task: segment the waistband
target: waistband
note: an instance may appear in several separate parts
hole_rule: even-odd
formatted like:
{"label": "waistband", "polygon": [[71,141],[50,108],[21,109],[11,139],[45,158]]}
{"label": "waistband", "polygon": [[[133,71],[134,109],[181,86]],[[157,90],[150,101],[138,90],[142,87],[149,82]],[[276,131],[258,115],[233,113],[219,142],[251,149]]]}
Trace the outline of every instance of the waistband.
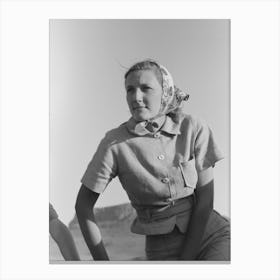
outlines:
{"label": "waistband", "polygon": [[173,216],[187,211],[191,209],[193,205],[194,201],[194,199],[193,195],[192,195],[176,200],[175,199],[172,203],[165,206],[145,207],[146,206],[141,207],[137,206],[138,207],[134,207],[137,213],[138,219],[142,222],[148,222],[169,218]]}

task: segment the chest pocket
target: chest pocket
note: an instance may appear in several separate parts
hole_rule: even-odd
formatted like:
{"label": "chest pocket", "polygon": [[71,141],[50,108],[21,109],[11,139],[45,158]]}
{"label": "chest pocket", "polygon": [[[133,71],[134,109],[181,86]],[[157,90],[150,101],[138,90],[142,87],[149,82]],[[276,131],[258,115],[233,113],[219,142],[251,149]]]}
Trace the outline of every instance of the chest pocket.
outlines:
{"label": "chest pocket", "polygon": [[198,177],[195,165],[195,158],[192,159],[188,161],[181,161],[179,164],[180,169],[182,173],[185,183],[186,186],[194,189],[196,188],[197,180],[198,182]]}

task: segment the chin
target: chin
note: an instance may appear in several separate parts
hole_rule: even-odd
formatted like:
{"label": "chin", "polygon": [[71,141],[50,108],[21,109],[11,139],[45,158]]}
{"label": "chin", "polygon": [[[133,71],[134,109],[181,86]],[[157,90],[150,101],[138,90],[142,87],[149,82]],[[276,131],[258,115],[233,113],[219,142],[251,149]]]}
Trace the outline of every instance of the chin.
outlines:
{"label": "chin", "polygon": [[134,115],[133,118],[138,122],[140,122],[148,120],[150,118],[148,116],[144,116]]}

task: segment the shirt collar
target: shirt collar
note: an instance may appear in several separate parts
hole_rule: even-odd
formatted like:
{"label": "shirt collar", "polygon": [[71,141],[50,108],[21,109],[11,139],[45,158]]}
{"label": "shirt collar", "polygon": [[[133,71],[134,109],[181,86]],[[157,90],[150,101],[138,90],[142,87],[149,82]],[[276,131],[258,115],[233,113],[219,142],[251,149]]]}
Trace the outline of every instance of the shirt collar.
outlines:
{"label": "shirt collar", "polygon": [[164,124],[160,130],[165,132],[169,134],[176,135],[181,134],[180,127],[180,123],[175,123],[172,119],[172,118],[168,116],[167,115],[166,120]]}
{"label": "shirt collar", "polygon": [[131,117],[127,122],[126,125],[127,130],[132,133],[138,135],[138,132],[137,134],[135,130],[136,124],[137,124],[135,120]]}
{"label": "shirt collar", "polygon": [[[175,123],[169,116],[166,116],[166,119],[160,131],[163,131],[169,134],[174,135],[181,134],[180,129],[180,124]],[[127,128],[129,132],[130,132],[137,135],[142,136],[146,134],[154,134],[150,132],[139,132],[135,130],[137,123],[131,116],[126,125]]]}

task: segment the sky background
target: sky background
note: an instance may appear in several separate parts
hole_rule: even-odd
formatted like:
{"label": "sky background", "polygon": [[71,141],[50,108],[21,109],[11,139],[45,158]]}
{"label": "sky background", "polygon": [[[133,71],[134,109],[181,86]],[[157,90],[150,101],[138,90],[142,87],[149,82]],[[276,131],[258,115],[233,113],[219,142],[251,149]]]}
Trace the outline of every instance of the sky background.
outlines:
{"label": "sky background", "polygon": [[[185,112],[205,119],[212,129],[219,146],[226,158],[215,165],[215,208],[223,214],[230,215],[230,150],[229,146],[230,132],[230,63],[230,20],[209,20],[50,20],[50,194],[49,199],[57,211],[62,221],[67,223],[74,217],[74,206],[77,193],[80,187],[80,180],[100,141],[108,130],[118,126],[129,118],[130,114],[126,102],[123,76],[126,71],[133,63],[146,58],[151,58],[166,66],[171,73],[176,85],[190,94],[190,98],[184,108]],[[129,201],[118,180],[114,179],[96,203],[100,207],[123,203]]]}

